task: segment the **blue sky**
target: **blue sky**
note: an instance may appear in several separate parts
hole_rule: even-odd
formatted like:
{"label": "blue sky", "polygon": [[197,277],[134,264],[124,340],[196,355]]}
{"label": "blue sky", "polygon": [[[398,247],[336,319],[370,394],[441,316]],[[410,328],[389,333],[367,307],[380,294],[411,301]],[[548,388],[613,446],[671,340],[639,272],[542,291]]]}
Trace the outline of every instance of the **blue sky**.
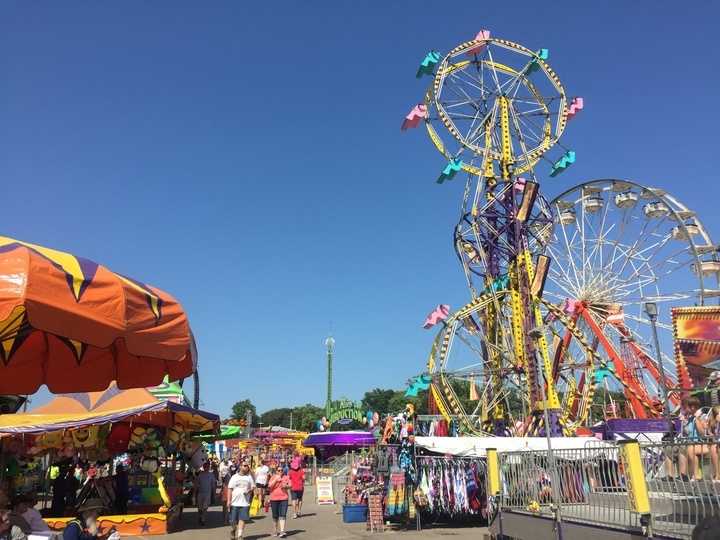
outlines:
{"label": "blue sky", "polygon": [[586,108],[566,132],[563,143],[577,151],[578,163],[555,180],[539,175],[546,196],[593,177],[623,177],[666,188],[695,209],[716,238],[720,235],[716,174],[720,46],[714,38],[719,10],[716,3],[700,2],[684,10],[675,2],[443,2],[194,2],[13,2],[0,6],[0,175],[4,188],[1,234],[74,252],[173,293],[189,312],[200,350],[204,408],[226,415],[235,400],[249,397],[259,408],[324,401],[324,340],[331,327],[337,341],[335,393],[356,399],[371,387],[401,387],[409,376],[422,372],[432,336],[419,327],[427,311],[436,303],[464,304],[468,294],[450,242],[463,184],[434,184],[443,162],[420,130],[401,134],[398,126],[409,107],[421,98],[426,81],[415,80],[416,67],[429,48],[445,51],[475,35],[480,28],[535,49],[545,47],[569,94],[585,96]]}

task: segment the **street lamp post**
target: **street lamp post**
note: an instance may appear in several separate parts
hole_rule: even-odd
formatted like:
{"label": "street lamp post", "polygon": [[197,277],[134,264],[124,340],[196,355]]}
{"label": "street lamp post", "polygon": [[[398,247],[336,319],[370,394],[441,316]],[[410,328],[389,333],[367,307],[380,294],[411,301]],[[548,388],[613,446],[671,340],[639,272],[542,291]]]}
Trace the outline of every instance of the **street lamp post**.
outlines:
{"label": "street lamp post", "polygon": [[663,415],[667,422],[668,433],[672,433],[672,425],[670,417],[668,388],[667,390],[664,363],[661,354],[660,345],[657,330],[657,321],[658,311],[657,304],[653,302],[646,302],[644,305],[644,310],[650,321],[652,329],[654,341],[655,351],[658,361],[660,373],[663,403]]}
{"label": "street lamp post", "polygon": [[[560,479],[558,474],[557,467],[552,445],[551,427],[547,396],[545,388],[546,383],[550,383],[546,379],[544,371],[540,367],[540,359],[534,347],[532,354],[533,356],[533,368],[536,372],[537,378],[540,382],[539,386],[543,403],[543,413],[544,419],[546,440],[548,449],[548,461],[551,473],[552,484],[555,486],[560,486]],[[551,490],[551,500],[554,507],[555,520],[559,525],[562,520],[560,500],[556,496],[556,489]],[[544,334],[541,326],[530,330],[528,334],[536,343]],[[561,533],[561,527],[557,526],[557,539],[562,538]]]}

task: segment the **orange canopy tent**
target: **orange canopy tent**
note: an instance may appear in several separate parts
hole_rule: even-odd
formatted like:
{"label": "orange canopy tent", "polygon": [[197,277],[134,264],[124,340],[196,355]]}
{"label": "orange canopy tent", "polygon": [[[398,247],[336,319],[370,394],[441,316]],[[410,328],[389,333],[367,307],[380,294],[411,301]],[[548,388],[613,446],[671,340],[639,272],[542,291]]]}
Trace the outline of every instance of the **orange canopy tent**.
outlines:
{"label": "orange canopy tent", "polygon": [[219,430],[219,417],[214,414],[194,409],[171,401],[159,400],[144,388],[121,390],[113,384],[105,390],[100,392],[65,394],[56,397],[47,404],[34,408],[31,412],[9,415],[0,415],[0,435],[28,433],[41,433],[98,424],[128,421],[138,424],[168,427],[181,424],[187,431],[194,433],[215,432]]}
{"label": "orange canopy tent", "polygon": [[172,381],[191,376],[196,368],[196,350],[187,317],[180,304],[167,293],[116,273],[92,261],[66,253],[0,236],[0,394],[33,394],[44,384],[54,393],[102,391],[116,380],[118,388],[138,388],[159,385],[167,374]]}

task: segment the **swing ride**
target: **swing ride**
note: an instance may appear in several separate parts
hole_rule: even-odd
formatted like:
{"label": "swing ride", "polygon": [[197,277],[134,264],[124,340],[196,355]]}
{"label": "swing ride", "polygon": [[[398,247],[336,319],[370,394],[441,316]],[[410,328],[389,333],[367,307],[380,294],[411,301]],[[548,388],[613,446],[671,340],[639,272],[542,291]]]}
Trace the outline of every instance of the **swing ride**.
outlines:
{"label": "swing ride", "polygon": [[[570,189],[549,202],[541,195],[535,169],[547,165],[547,174],[554,178],[575,162],[575,152],[561,144],[560,137],[584,105],[582,97],[568,98],[557,74],[548,66],[548,49],[531,50],[480,30],[475,39],[460,44],[444,56],[431,50],[423,60],[416,76],[432,78],[422,103],[415,105],[403,122],[402,129],[424,126],[434,146],[448,160],[436,182],[452,181],[461,171],[467,174],[458,223],[452,237],[470,291],[471,301],[453,313],[431,314],[432,322],[443,321],[433,344],[423,381],[428,387],[432,407],[445,416],[456,418],[462,432],[474,435],[544,435],[546,412],[551,435],[570,435],[588,422],[596,391],[601,388],[624,394],[631,418],[655,418],[662,415],[660,361],[664,367],[667,386],[677,386],[670,357],[657,358],[652,344],[652,331],[642,306],[649,301],[662,306],[657,326],[667,350],[672,350],[671,308],[704,303],[720,295],[718,251],[695,213],[665,191],[622,180],[593,180]],[[474,410],[466,410],[457,392],[457,381],[468,381],[478,395]],[[511,411],[510,398],[521,399],[523,414]],[[678,396],[671,396],[670,407],[678,407]]]}

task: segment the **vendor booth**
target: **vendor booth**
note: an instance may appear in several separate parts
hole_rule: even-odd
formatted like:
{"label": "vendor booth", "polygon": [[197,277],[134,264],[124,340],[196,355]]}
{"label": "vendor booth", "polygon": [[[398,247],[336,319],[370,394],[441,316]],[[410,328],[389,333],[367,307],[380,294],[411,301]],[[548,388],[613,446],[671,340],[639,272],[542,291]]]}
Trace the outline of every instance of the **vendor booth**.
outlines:
{"label": "vendor booth", "polygon": [[106,510],[98,522],[107,530],[114,528],[122,535],[143,535],[164,534],[173,530],[183,510],[186,482],[207,458],[202,442],[192,440],[193,435],[218,432],[219,417],[172,401],[159,401],[146,389],[119,390],[115,384],[103,392],[62,395],[31,413],[0,416],[0,437],[5,481],[9,492],[50,492],[43,483],[48,478],[52,484],[52,504],[43,510],[43,517],[53,531],[61,531],[74,516],[74,508],[86,499],[103,500]]}
{"label": "vendor booth", "polygon": [[250,460],[253,466],[261,455],[267,462],[278,463],[289,463],[294,455],[299,455],[312,458],[314,451],[303,446],[303,442],[308,434],[304,432],[290,430],[285,428],[279,429],[272,428],[265,430],[255,430],[250,438],[230,438],[224,442],[230,457],[241,455]]}
{"label": "vendor booth", "polygon": [[325,459],[354,450],[376,446],[375,445],[377,441],[371,432],[363,431],[346,431],[342,432],[319,432],[310,434],[302,443],[306,448],[313,448],[320,459]]}

